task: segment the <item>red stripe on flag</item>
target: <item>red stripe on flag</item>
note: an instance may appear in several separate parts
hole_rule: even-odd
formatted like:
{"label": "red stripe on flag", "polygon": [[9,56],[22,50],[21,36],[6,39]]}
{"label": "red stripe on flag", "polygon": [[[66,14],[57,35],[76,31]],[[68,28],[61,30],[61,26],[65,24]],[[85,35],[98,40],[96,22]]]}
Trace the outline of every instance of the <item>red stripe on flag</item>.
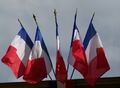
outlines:
{"label": "red stripe on flag", "polygon": [[74,67],[76,69],[84,76],[86,75],[88,70],[88,66],[86,58],[85,51],[81,44],[79,40],[74,40],[72,43],[72,54],[75,60]]}
{"label": "red stripe on flag", "polygon": [[98,79],[106,72],[110,69],[109,65],[106,58],[103,48],[97,48],[96,52],[97,50],[97,56],[90,62],[89,67],[88,73],[86,77],[85,78],[89,85],[94,86],[97,80]]}
{"label": "red stripe on flag", "polygon": [[26,69],[25,74],[23,78],[25,80],[29,83],[33,83],[31,84],[37,83],[47,77],[47,72],[44,60],[44,58],[36,58],[38,59],[33,59],[28,61]]}
{"label": "red stripe on flag", "polygon": [[16,77],[17,78],[21,77],[24,73],[25,69],[25,66],[24,65],[18,56],[16,52],[17,52],[16,48],[12,47],[14,46],[9,46],[9,47],[5,55],[2,59],[2,62],[8,66],[9,67],[10,67]]}
{"label": "red stripe on flag", "polygon": [[56,79],[61,82],[64,83],[67,79],[67,72],[64,61],[63,62],[63,57],[61,55],[59,49],[57,52],[57,56],[56,69]]}

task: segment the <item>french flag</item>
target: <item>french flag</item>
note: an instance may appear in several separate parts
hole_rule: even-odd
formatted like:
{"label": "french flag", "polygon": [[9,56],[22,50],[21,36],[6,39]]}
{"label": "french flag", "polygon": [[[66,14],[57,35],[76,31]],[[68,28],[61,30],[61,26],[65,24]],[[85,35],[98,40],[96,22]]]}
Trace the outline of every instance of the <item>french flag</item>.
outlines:
{"label": "french flag", "polygon": [[84,48],[86,49],[86,54],[89,54],[87,55],[88,57],[88,65],[89,63],[88,73],[86,77],[85,78],[88,84],[92,86],[94,86],[96,83],[97,79],[98,79],[106,72],[110,69],[109,65],[107,61],[107,58],[106,58],[102,43],[98,34],[95,29],[93,25],[92,20],[91,21],[89,25],[89,27],[86,34],[83,44],[84,44]]}
{"label": "french flag", "polygon": [[33,46],[33,43],[30,38],[25,29],[22,27],[21,29],[15,37],[12,42],[7,51],[5,55],[2,59],[2,62],[8,66],[9,67],[10,67],[16,77],[17,78],[21,77],[24,73],[28,58],[31,50]]}
{"label": "french flag", "polygon": [[35,40],[32,50],[30,54],[28,62],[26,68],[25,73],[23,77],[23,79],[27,81],[29,83],[30,83],[34,84],[39,82],[45,78],[46,78],[49,73],[50,73],[51,69],[52,69],[49,55],[45,44],[43,38],[39,29],[39,27],[37,27],[36,31]]}
{"label": "french flag", "polygon": [[74,23],[72,36],[70,49],[68,59],[68,63],[74,67],[74,69],[76,69],[78,71],[84,76],[86,75],[88,70],[88,66],[85,52],[83,44],[82,44],[79,31],[77,27],[76,22],[77,10],[76,12],[74,20]]}
{"label": "french flag", "polygon": [[[58,82],[57,81],[57,86],[58,86],[61,88],[63,88],[59,86],[62,85],[60,86],[64,86],[67,79],[67,72],[66,68],[63,57],[62,56],[60,48],[60,40],[58,31],[58,27],[56,15],[56,11],[53,13],[55,13],[55,17],[56,27],[56,44],[57,48],[56,52],[57,50],[56,55],[56,79]],[[59,85],[59,84],[60,84],[60,85]]]}

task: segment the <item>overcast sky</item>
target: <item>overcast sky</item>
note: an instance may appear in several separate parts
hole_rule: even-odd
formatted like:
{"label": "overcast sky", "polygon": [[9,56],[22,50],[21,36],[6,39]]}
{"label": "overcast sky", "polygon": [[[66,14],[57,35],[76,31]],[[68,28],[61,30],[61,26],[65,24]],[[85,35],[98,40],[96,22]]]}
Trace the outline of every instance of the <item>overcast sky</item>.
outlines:
{"label": "overcast sky", "polygon": [[[0,0],[0,58],[2,58],[11,42],[20,29],[20,26],[17,20],[19,18],[23,24],[26,30],[30,36],[33,41],[34,39],[36,27],[36,26],[32,17],[33,12],[36,15],[38,23],[40,28],[46,44],[51,58],[54,66],[55,68],[56,56],[56,43],[54,18],[53,9],[57,9],[58,15],[58,20],[61,49],[65,62],[67,65],[67,60],[71,37],[73,25],[74,16],[76,8],[78,8],[77,24],[81,35],[82,39],[83,40],[89,24],[91,18],[93,13],[95,12],[95,16],[93,22],[93,23],[101,38],[104,47],[108,62],[109,62],[111,69],[107,73],[102,76],[105,77],[114,77],[119,76],[120,78],[120,69],[119,71],[120,65],[120,60],[119,56],[120,50],[120,39],[119,41],[120,35],[120,0]],[[16,79],[15,77],[9,68],[0,61],[0,82],[11,82],[22,81],[22,79]],[[82,77],[76,70],[73,77],[75,79],[83,78]],[[72,69],[72,67],[70,67],[69,72],[69,76],[70,76]],[[54,77],[52,73],[51,74],[51,75],[54,80]],[[45,79],[49,81],[49,78]]]}

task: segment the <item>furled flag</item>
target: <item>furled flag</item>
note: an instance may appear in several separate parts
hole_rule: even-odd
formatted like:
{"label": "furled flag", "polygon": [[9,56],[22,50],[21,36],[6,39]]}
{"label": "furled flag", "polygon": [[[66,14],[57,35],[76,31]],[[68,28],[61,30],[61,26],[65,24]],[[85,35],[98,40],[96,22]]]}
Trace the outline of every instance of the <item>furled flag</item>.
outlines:
{"label": "furled flag", "polygon": [[84,76],[86,75],[88,70],[88,66],[85,52],[83,45],[80,38],[80,34],[76,24],[76,20],[77,12],[76,10],[74,21],[73,32],[72,36],[70,49],[68,59],[68,64],[72,65],[74,68],[75,69],[78,71]]}
{"label": "furled flag", "polygon": [[60,41],[58,33],[58,27],[56,15],[56,12],[54,12],[55,16],[56,28],[56,39],[57,43],[56,41],[57,45],[57,49],[56,62],[56,80],[60,81],[61,83],[65,83],[67,79],[67,72],[63,58],[60,51]]}
{"label": "furled flag", "polygon": [[27,81],[28,83],[32,83],[32,84],[40,82],[42,80],[47,77],[47,76],[50,72],[52,68],[51,66],[50,59],[46,46],[44,42],[43,38],[39,29],[39,27],[37,27],[36,32],[35,41],[31,52],[29,58],[26,69],[25,73],[23,77],[23,79]]}
{"label": "furled flag", "polygon": [[110,69],[110,68],[105,55],[102,43],[99,36],[94,27],[92,23],[93,16],[92,18],[87,31],[83,44],[84,44],[84,48],[86,49],[86,53],[87,51],[89,55],[88,58],[89,67],[87,76],[85,78],[88,84],[92,86],[94,86],[97,80],[98,79],[106,72]]}
{"label": "furled flag", "polygon": [[22,27],[21,29],[15,37],[8,49],[5,55],[2,59],[2,62],[11,68],[11,69],[16,77],[17,78],[21,77],[24,73],[26,64],[27,64],[27,61],[31,50],[33,46],[33,44],[29,36],[24,28]]}

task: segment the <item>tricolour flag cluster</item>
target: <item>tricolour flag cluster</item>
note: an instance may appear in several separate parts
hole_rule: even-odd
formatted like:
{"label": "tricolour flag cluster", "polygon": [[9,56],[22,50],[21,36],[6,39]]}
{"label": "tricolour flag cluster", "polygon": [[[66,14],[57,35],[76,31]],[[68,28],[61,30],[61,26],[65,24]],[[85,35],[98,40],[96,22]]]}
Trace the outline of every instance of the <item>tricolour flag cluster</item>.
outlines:
{"label": "tricolour flag cluster", "polygon": [[[49,54],[46,46],[39,28],[37,24],[37,26],[36,33],[34,43],[31,40],[29,36],[23,26],[13,40],[8,49],[5,55],[2,59],[2,62],[11,68],[11,69],[16,77],[17,78],[23,76],[23,79],[29,83],[37,83],[41,81],[49,75],[49,74],[53,68]],[[72,36],[69,54],[68,59],[68,64],[70,64],[75,69],[82,74],[84,78],[89,85],[94,86],[97,80],[106,72],[110,69],[109,65],[106,58],[102,43],[98,34],[94,27],[92,22],[93,18],[93,16],[91,20],[85,37],[83,43],[82,43],[79,30],[76,24],[77,11],[76,11],[74,19],[73,31]],[[56,80],[61,83],[66,85],[66,87],[71,85],[68,85],[67,82],[67,70],[65,65],[64,60],[61,53],[60,46],[60,42],[58,30],[58,26],[57,22],[56,11],[55,13],[56,33],[56,73],[55,71]]]}
{"label": "tricolour flag cluster", "polygon": [[71,43],[69,54],[68,61],[69,64],[71,65],[77,70],[84,76],[86,75],[88,70],[87,69],[88,67],[87,60],[84,47],[81,40],[80,34],[78,28],[76,24],[77,10],[75,16],[74,20],[73,31]]}
{"label": "tricolour flag cluster", "polygon": [[84,44],[84,49],[85,47],[86,52],[90,52],[88,54],[88,66],[89,64],[88,68],[88,72],[86,76],[85,75],[85,79],[89,85],[94,86],[97,80],[98,79],[106,72],[110,69],[109,65],[107,61],[107,58],[106,58],[102,43],[100,38],[99,35],[95,29],[93,25],[92,20],[91,21],[88,28],[83,44]]}
{"label": "tricolour flag cluster", "polygon": [[107,61],[107,58],[106,58],[102,43],[99,36],[94,27],[92,23],[92,22],[94,15],[93,13],[93,16],[89,25],[85,38],[83,44],[81,41],[79,31],[76,25],[76,20],[77,10],[76,12],[74,22],[73,33],[71,43],[69,55],[68,59],[68,63],[74,67],[74,69],[75,69],[81,73],[86,81],[90,86],[94,86],[95,85],[97,80],[106,72],[110,69],[109,65]]}
{"label": "tricolour flag cluster", "polygon": [[37,27],[36,32],[34,44],[31,51],[28,62],[26,68],[23,78],[25,80],[30,83],[36,83],[42,80],[47,77],[47,74],[49,74],[51,70],[52,69],[49,55],[45,44],[43,38],[39,29],[39,27]]}
{"label": "tricolour flag cluster", "polygon": [[18,78],[22,76],[24,77],[22,78],[28,82],[28,83],[32,83],[32,84],[40,82],[42,80],[47,77],[47,75],[51,72],[52,68],[52,64],[51,63],[49,54],[46,46],[40,31],[38,26],[37,26],[35,38],[34,45],[30,38],[23,26],[22,27],[21,29],[15,37],[8,49],[5,55],[2,59],[2,62],[10,67],[14,74],[15,74],[16,78]]}
{"label": "tricolour flag cluster", "polygon": [[30,52],[33,46],[33,42],[31,40],[25,29],[22,27],[18,33],[13,40],[8,49],[5,55],[2,59],[2,62],[9,66],[15,75],[17,79],[18,78],[22,76],[23,76],[24,72],[25,72],[25,68],[27,63],[27,61],[29,57]]}

